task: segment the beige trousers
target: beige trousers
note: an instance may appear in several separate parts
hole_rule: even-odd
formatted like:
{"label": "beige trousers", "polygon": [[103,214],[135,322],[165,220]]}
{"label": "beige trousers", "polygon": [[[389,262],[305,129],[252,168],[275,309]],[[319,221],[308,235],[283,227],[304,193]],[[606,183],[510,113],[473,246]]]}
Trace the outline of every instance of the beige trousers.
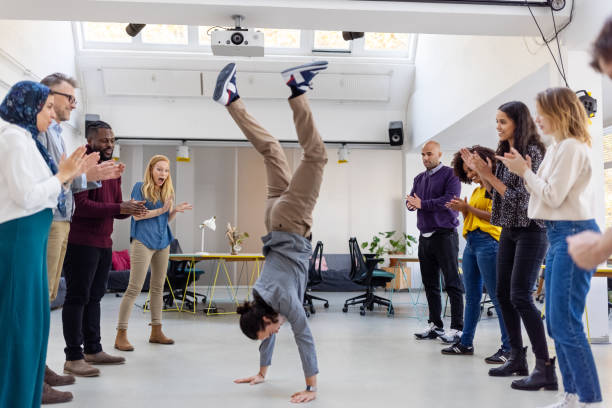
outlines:
{"label": "beige trousers", "polygon": [[136,299],[140,293],[145,282],[147,270],[151,265],[150,290],[150,299],[151,325],[157,325],[161,324],[161,320],[163,303],[162,296],[168,265],[170,245],[160,250],[156,250],[150,249],[136,239],[133,239],[130,248],[130,260],[131,266],[129,283],[122,300],[119,311],[118,329],[127,329],[128,325],[128,321]]}
{"label": "beige trousers", "polygon": [[51,303],[56,299],[58,291],[65,256],[67,247],[68,237],[70,229],[70,222],[66,221],[53,221],[50,229],[47,248],[47,269],[48,279],[49,299]]}
{"label": "beige trousers", "polygon": [[323,176],[323,170],[327,160],[327,153],[320,135],[316,128],[306,95],[302,95],[288,100],[293,113],[293,118],[299,142],[304,152],[301,162],[292,176],[285,154],[278,140],[272,136],[247,112],[243,102],[239,99],[229,105],[227,109],[236,123],[258,152],[263,156],[267,175],[267,203],[265,217],[265,224],[267,231],[281,231],[294,233],[307,237],[311,235],[312,219],[312,214],[318,197]]}

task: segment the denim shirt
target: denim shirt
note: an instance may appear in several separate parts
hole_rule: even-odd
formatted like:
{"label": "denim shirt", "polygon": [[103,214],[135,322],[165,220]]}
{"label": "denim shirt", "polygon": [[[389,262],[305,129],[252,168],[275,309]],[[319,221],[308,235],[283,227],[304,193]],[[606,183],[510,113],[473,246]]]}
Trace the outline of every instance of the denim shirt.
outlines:
{"label": "denim shirt", "polygon": [[[133,216],[131,219],[131,226],[130,237],[139,241],[148,248],[154,250],[160,250],[168,247],[173,239],[169,224],[169,211],[155,217],[136,221]],[[143,182],[137,182],[134,186],[131,194],[131,198],[138,201],[144,201],[145,199],[142,190]],[[163,207],[164,203],[160,200],[153,202],[146,200],[145,205],[148,210],[155,210]]]}

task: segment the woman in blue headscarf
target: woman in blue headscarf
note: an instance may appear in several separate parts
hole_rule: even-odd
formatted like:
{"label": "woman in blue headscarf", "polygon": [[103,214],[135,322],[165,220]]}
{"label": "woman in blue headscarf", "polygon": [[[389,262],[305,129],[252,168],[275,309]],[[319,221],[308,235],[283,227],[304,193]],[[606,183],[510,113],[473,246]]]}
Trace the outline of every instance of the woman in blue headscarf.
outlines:
{"label": "woman in blue headscarf", "polygon": [[54,118],[53,104],[54,98],[46,86],[30,81],[22,81],[12,87],[0,106],[0,118],[9,123],[0,129],[0,325],[3,332],[0,336],[0,407],[40,407],[49,329],[49,311],[46,264],[47,239],[52,219],[52,209],[58,205],[58,198],[64,186],[87,167],[84,146],[79,148],[69,157],[56,164],[36,138],[39,132],[45,131]]}

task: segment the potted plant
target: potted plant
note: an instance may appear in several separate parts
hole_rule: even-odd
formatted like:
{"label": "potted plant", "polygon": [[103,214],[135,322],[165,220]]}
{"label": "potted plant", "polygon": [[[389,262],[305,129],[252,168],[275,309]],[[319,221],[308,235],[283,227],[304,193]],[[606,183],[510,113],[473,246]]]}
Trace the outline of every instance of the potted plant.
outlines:
{"label": "potted plant", "polygon": [[247,232],[241,233],[236,229],[238,228],[233,226],[228,222],[226,230],[226,236],[228,239],[230,245],[231,255],[237,255],[238,253],[242,249],[241,244],[245,239],[249,237],[249,235]]}
{"label": "potted plant", "polygon": [[[416,244],[417,242],[416,238],[411,235],[404,233],[398,233],[395,231],[390,231],[386,232],[380,232],[372,238],[371,242],[362,242],[361,248],[379,257],[383,256],[385,254],[405,254],[408,247],[412,251],[412,244]],[[396,266],[398,262],[394,259],[390,259],[390,266]]]}

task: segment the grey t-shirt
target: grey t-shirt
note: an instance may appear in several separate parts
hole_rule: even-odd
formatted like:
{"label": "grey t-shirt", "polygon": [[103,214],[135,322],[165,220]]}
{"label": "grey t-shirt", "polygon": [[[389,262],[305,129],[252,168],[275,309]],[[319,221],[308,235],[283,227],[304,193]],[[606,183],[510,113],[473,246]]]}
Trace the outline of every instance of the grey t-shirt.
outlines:
{"label": "grey t-shirt", "polygon": [[[305,377],[315,376],[318,372],[316,352],[313,338],[303,306],[303,300],[308,278],[309,261],[312,250],[311,243],[305,238],[297,234],[279,231],[273,231],[262,238],[264,244],[263,253],[266,258],[262,272],[253,288],[269,306],[287,319],[291,326],[301,359]],[[274,333],[260,344],[260,366],[270,366],[276,337]]]}

